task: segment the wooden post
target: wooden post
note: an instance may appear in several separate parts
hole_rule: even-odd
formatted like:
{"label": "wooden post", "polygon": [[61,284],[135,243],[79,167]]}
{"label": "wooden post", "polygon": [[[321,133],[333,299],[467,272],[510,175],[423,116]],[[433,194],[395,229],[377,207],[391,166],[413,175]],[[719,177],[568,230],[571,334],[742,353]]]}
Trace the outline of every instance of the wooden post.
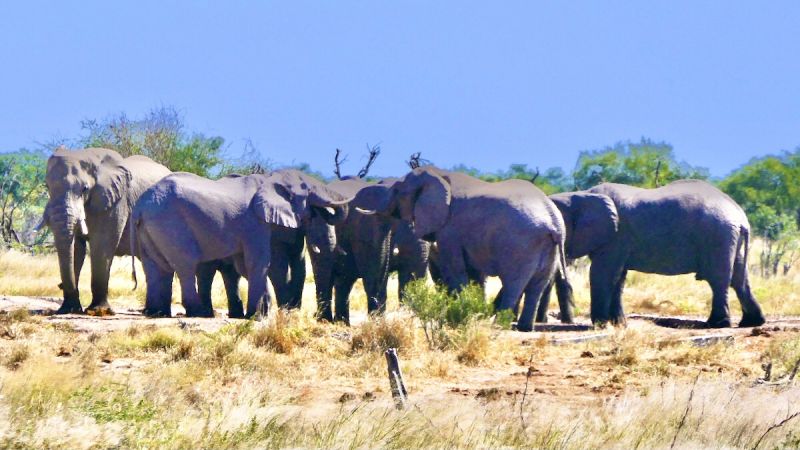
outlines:
{"label": "wooden post", "polygon": [[390,348],[385,351],[385,355],[387,363],[388,374],[393,397],[395,401],[397,410],[401,410],[405,408],[407,399],[407,393],[400,368],[399,362],[395,348]]}

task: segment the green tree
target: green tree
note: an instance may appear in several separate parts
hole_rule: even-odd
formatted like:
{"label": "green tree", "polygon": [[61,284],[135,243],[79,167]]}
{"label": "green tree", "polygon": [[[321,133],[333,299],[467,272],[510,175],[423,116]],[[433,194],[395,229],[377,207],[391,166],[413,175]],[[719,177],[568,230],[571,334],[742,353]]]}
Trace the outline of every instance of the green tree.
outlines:
{"label": "green tree", "polygon": [[42,244],[47,235],[45,229],[40,233],[34,232],[34,228],[40,222],[47,199],[47,193],[45,183],[46,163],[47,155],[43,152],[29,151],[24,149],[16,152],[0,154],[0,238],[3,246],[18,246],[29,247]]}
{"label": "green tree", "polygon": [[676,180],[689,178],[700,179],[707,179],[709,174],[707,169],[693,166],[676,160],[672,146],[664,142],[656,142],[643,137],[638,143],[624,142],[599,150],[581,152],[573,174],[574,184],[577,189],[587,189],[604,182],[613,182],[648,188],[660,186]]}
{"label": "green tree", "polygon": [[139,154],[147,156],[174,171],[182,171],[191,172],[205,177],[218,176],[224,159],[223,151],[224,139],[218,136],[208,137],[200,133],[186,133],[182,115],[174,107],[160,107],[152,110],[140,119],[129,119],[126,114],[122,113],[102,121],[86,120],[81,123],[82,129],[87,133],[78,143],[84,147],[100,147],[114,149],[124,156]]}
{"label": "green tree", "polygon": [[754,159],[732,173],[720,182],[720,187],[743,207],[749,218],[754,233],[763,239],[764,243],[760,257],[761,269],[763,275],[775,275],[781,272],[786,274],[800,257],[800,233],[797,228],[800,221],[800,148],[792,152],[786,152],[781,155]]}

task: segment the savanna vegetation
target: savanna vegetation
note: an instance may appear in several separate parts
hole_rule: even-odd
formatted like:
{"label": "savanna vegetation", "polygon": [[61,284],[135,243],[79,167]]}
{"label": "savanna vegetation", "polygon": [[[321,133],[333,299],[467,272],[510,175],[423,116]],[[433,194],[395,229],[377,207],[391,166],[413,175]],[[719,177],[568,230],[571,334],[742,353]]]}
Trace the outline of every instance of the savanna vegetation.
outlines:
{"label": "savanna vegetation", "polygon": [[[301,310],[289,313],[278,311],[262,322],[222,319],[144,319],[138,312],[144,301],[144,289],[131,291],[130,258],[114,261],[108,296],[118,313],[115,317],[58,317],[41,314],[60,302],[58,262],[49,250],[47,230],[35,232],[47,196],[43,181],[48,152],[61,143],[0,155],[0,296],[0,448],[249,448],[255,447],[440,448],[791,448],[800,446],[800,389],[794,384],[800,361],[800,343],[795,316],[800,316],[800,275],[793,267],[800,256],[800,149],[751,161],[727,176],[716,180],[705,169],[677,160],[670,144],[643,139],[581,153],[572,171],[516,163],[507,170],[489,173],[463,165],[455,168],[489,180],[528,179],[548,193],[587,188],[600,182],[617,182],[652,188],[682,178],[709,178],[745,208],[757,239],[751,251],[752,287],[771,323],[761,328],[723,331],[665,329],[635,314],[705,316],[711,295],[706,284],[689,275],[671,277],[629,273],[624,298],[626,313],[634,315],[625,328],[569,333],[586,339],[573,343],[557,332],[518,333],[507,329],[510,317],[496,316],[480,290],[470,286],[455,297],[423,281],[412,284],[402,305],[396,294],[396,279],[390,280],[388,315],[366,321],[366,299],[359,283],[351,300],[353,327],[314,321],[314,289],[310,267]],[[81,135],[65,144],[74,147],[97,146],[112,148],[125,155],[144,154],[174,169],[211,176],[268,170],[276,166],[249,145],[235,152],[222,138],[186,129],[181,113],[170,107],[153,110],[140,119],[120,115],[83,122]],[[389,391],[383,350],[397,347],[411,406],[396,411]],[[588,265],[580,260],[569,269],[578,316],[585,318],[589,307]],[[217,309],[226,306],[223,282],[216,280],[212,297]],[[83,298],[90,298],[89,274],[84,274],[79,285]],[[335,175],[301,163],[300,168],[327,179]],[[500,287],[492,278],[487,288],[490,299]],[[700,344],[686,339],[703,335],[713,336]],[[741,315],[734,299],[733,314]],[[177,282],[173,298],[180,299]]]}

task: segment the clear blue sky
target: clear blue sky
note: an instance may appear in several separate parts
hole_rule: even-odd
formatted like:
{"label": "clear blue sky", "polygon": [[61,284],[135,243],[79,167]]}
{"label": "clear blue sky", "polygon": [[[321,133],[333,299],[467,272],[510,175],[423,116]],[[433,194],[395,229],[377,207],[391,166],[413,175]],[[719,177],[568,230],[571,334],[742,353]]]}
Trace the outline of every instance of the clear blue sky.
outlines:
{"label": "clear blue sky", "polygon": [[579,152],[645,136],[674,144],[678,158],[710,168],[714,175],[723,175],[754,157],[800,146],[800,2],[681,2],[471,2],[305,1],[245,2],[116,1],[46,2],[18,1],[0,5],[0,149],[8,151],[56,138],[76,138],[81,118],[100,118],[123,111],[134,117],[157,105],[174,105],[184,113],[190,129],[225,137],[235,152],[250,138],[264,155],[280,163],[308,161],[317,170],[330,171],[333,150],[338,146],[351,155],[346,172],[356,172],[366,143],[382,143],[384,152],[373,170],[378,174],[400,174],[408,154],[417,151],[444,167],[460,163],[495,171],[517,161],[540,167],[559,166],[571,169]]}

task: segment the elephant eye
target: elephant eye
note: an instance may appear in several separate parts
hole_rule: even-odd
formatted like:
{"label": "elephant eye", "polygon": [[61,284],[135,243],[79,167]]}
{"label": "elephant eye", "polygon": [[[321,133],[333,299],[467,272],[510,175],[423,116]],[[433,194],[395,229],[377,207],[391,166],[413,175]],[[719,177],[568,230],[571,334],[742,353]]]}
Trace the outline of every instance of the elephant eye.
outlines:
{"label": "elephant eye", "polygon": [[83,193],[86,193],[89,189],[89,188],[88,184],[84,184],[82,190]]}

